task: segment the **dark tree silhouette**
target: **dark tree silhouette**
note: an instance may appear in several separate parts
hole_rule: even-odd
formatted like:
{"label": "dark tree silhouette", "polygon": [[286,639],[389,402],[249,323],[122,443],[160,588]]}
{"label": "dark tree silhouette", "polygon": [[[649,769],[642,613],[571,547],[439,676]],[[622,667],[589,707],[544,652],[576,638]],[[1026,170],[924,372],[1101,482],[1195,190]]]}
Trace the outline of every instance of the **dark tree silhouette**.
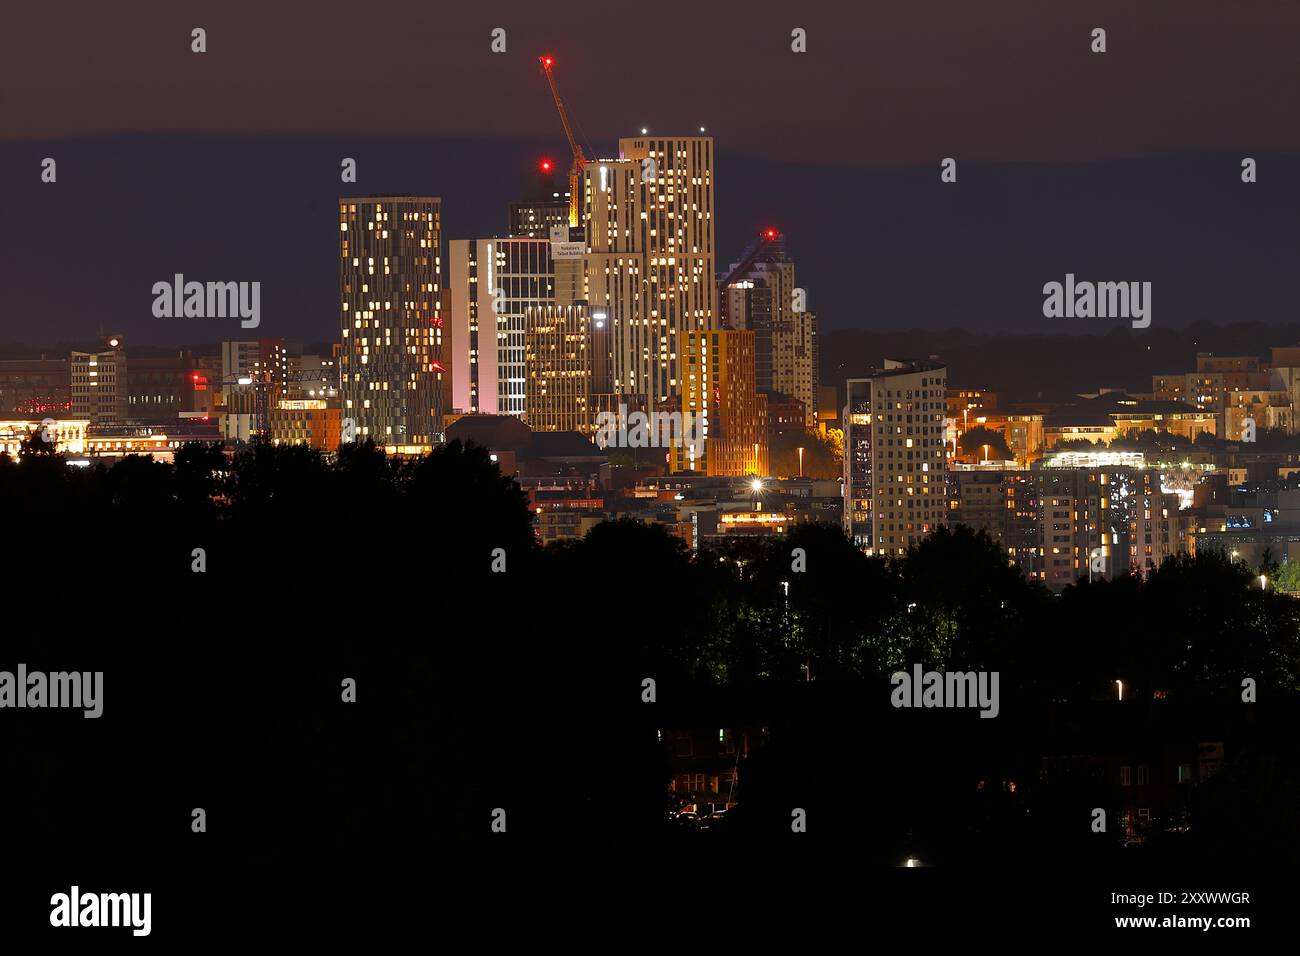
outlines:
{"label": "dark tree silhouette", "polygon": [[1014,456],[1008,446],[1002,433],[995,431],[984,426],[976,426],[964,432],[958,442],[962,454],[984,457],[984,445],[988,446],[988,460],[1013,460]]}

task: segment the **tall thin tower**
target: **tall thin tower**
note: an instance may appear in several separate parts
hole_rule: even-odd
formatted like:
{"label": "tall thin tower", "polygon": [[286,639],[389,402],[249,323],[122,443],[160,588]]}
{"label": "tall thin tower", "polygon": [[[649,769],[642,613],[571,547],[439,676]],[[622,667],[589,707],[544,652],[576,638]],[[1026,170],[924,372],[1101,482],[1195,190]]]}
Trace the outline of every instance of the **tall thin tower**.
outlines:
{"label": "tall thin tower", "polygon": [[342,347],[340,357],[340,386],[345,433],[350,418],[358,440],[369,438],[397,453],[420,454],[442,442],[442,389],[441,238],[440,199],[436,197],[375,196],[340,199],[340,292]]}

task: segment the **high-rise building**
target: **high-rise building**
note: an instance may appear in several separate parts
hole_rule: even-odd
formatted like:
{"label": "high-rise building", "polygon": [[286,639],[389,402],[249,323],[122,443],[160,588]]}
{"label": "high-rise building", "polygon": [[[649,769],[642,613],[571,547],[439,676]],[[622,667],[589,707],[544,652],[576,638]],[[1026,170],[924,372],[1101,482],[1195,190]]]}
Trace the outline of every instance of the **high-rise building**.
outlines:
{"label": "high-rise building", "polygon": [[567,196],[557,193],[549,200],[514,202],[509,205],[509,236],[549,240],[552,228],[562,227],[567,230],[569,226],[569,202]]}
{"label": "high-rise building", "polygon": [[497,414],[523,417],[526,410],[526,312],[556,306],[550,239],[506,238],[449,241],[451,297],[450,341],[453,408],[465,413]]}
{"label": "high-rise building", "polygon": [[870,553],[901,554],[945,522],[946,500],[944,451],[946,367],[934,361],[888,361],[868,378],[848,379],[844,414],[844,520],[846,531],[857,545]]}
{"label": "high-rise building", "polygon": [[553,228],[562,227],[567,231],[570,224],[570,196],[566,177],[551,159],[542,159],[533,170],[524,177],[518,201],[509,203],[508,236],[550,240]]}
{"label": "high-rise building", "polygon": [[673,442],[671,459],[674,472],[696,471],[711,477],[762,476],[768,474],[767,396],[755,389],[755,339],[753,331],[718,329],[712,330],[688,330],[684,336],[684,375],[679,392],[679,404],[686,441]]}
{"label": "high-rise building", "polygon": [[106,341],[104,350],[96,352],[71,352],[70,360],[72,419],[88,421],[91,426],[124,425],[127,419],[127,355],[119,337],[112,337]]}
{"label": "high-rise building", "polygon": [[374,196],[340,199],[340,283],[342,342],[339,364],[343,427],[347,432],[350,419],[357,440],[369,438],[397,453],[423,453],[442,441],[442,410],[441,201],[437,197]]}
{"label": "high-rise building", "polygon": [[806,293],[796,285],[795,264],[786,253],[784,236],[775,229],[767,229],[753,242],[739,261],[732,264],[720,283],[720,310],[722,325],[755,331],[758,355],[757,364],[758,388],[771,396],[785,395],[803,404],[806,428],[816,429],[819,380],[818,370],[816,314],[807,309]]}
{"label": "high-rise building", "polygon": [[533,431],[575,431],[590,435],[595,428],[592,400],[592,337],[591,320],[584,305],[530,307],[526,314],[526,422]]}
{"label": "high-rise building", "polygon": [[647,136],[621,139],[619,160],[596,160],[583,167],[581,207],[587,245],[587,294],[592,312],[605,311],[609,317],[613,391],[631,407],[659,408],[673,401],[683,387],[681,357],[686,332],[716,329],[718,311],[715,272],[714,163],[712,137],[700,136],[662,138]]}

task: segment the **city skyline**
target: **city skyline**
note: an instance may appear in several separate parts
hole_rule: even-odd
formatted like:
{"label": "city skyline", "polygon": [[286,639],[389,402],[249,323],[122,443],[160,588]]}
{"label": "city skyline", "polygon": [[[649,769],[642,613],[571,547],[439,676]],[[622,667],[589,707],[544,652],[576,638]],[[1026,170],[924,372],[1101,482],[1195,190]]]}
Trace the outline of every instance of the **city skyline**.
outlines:
{"label": "city skyline", "polygon": [[[219,3],[50,1],[0,13],[0,233],[0,498],[10,611],[0,656],[0,737],[11,772],[0,792],[17,890],[0,892],[5,935],[236,939],[403,935],[505,927],[611,949],[644,924],[723,945],[747,926],[774,945],[772,909],[798,922],[802,950],[836,937],[817,906],[933,944],[932,934],[1047,941],[1085,931],[1227,930],[1287,925],[1287,869],[1300,865],[1300,334],[1294,279],[1300,246],[1300,0],[972,4],[955,0],[886,8],[836,3],[435,5],[413,0],[223,0]],[[609,935],[596,922],[629,911]]]}

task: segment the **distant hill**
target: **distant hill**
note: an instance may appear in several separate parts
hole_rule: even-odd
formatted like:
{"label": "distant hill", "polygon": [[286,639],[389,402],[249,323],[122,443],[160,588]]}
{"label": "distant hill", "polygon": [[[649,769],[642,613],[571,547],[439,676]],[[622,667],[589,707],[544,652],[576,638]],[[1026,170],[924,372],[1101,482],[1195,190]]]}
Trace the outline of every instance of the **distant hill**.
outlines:
{"label": "distant hill", "polygon": [[1155,329],[1139,331],[1120,328],[1100,335],[1052,335],[978,334],[963,330],[839,331],[823,334],[820,343],[822,385],[834,385],[842,396],[844,379],[860,376],[886,358],[923,358],[936,355],[947,364],[949,386],[991,389],[1013,401],[1058,400],[1107,386],[1149,393],[1152,375],[1194,370],[1196,352],[1211,352],[1221,355],[1254,355],[1267,359],[1273,346],[1300,344],[1300,322],[1282,325],[1260,323],[1216,324],[1200,322],[1183,329]]}

